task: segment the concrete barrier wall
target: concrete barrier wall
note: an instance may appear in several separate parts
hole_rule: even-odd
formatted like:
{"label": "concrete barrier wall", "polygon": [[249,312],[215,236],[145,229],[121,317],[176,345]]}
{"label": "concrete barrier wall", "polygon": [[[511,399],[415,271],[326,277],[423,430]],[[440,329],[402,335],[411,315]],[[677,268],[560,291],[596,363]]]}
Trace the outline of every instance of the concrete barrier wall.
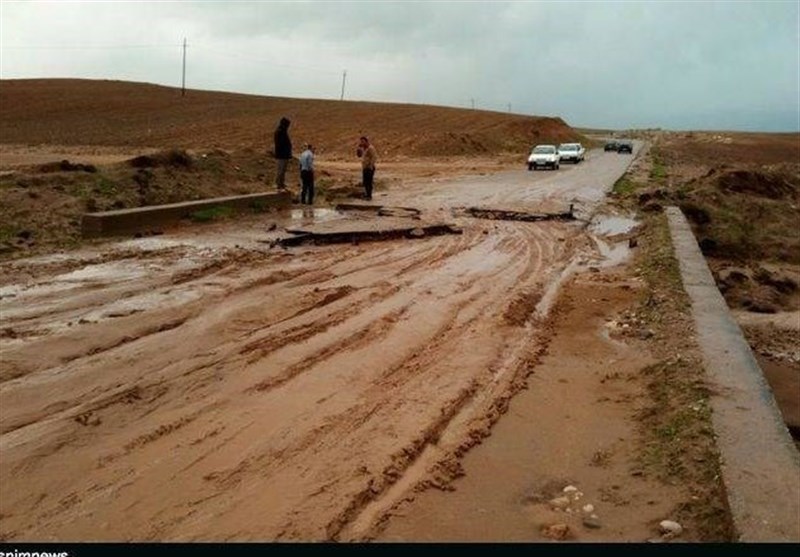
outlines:
{"label": "concrete barrier wall", "polygon": [[225,197],[154,206],[118,210],[85,214],[82,219],[82,236],[87,237],[97,237],[127,234],[133,234],[176,223],[201,210],[223,207],[239,210],[268,207],[287,207],[291,205],[291,194],[284,193],[259,193],[246,195]]}
{"label": "concrete barrier wall", "polygon": [[800,542],[800,454],[795,447],[770,388],[738,325],[732,316],[716,284],[688,223],[678,207],[668,207],[666,211],[676,256],[679,262],[684,287],[691,300],[698,340],[711,385],[712,418],[722,465],[722,475],[735,528],[742,542]]}

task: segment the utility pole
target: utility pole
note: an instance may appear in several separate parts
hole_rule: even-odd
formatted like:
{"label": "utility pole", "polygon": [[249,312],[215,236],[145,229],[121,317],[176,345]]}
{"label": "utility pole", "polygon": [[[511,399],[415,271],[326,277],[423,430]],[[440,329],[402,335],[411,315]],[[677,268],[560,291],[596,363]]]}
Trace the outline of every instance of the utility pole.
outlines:
{"label": "utility pole", "polygon": [[343,71],[342,82],[341,95],[340,100],[343,101],[345,92],[345,88],[346,76],[347,71],[345,70]]}
{"label": "utility pole", "polygon": [[182,79],[181,96],[184,97],[185,95],[185,87],[186,65],[186,59],[187,39],[184,37],[182,51],[183,49],[182,66]]}
{"label": "utility pole", "polygon": [[474,111],[475,106],[475,102],[474,98],[469,99],[471,100],[471,107]]}
{"label": "utility pole", "polygon": [[508,112],[511,113],[511,105],[512,107],[511,103],[508,103]]}

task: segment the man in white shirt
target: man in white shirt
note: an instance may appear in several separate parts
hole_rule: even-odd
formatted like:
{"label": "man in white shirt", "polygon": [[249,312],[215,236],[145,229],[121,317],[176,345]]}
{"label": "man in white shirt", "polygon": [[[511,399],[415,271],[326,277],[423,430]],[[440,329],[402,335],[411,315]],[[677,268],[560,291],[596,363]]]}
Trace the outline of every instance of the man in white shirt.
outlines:
{"label": "man in white shirt", "polygon": [[305,149],[299,158],[301,183],[301,204],[313,205],[314,191],[314,156],[315,148],[311,143],[305,145]]}

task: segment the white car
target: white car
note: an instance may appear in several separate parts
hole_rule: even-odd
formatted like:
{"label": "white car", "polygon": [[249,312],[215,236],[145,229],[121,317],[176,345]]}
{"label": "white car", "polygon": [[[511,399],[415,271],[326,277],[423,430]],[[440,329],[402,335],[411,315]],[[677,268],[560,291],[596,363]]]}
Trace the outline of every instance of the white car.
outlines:
{"label": "white car", "polygon": [[566,143],[558,146],[559,155],[561,160],[570,161],[576,164],[584,160],[585,152],[585,148],[579,143]]}
{"label": "white car", "polygon": [[556,170],[560,167],[560,158],[558,150],[555,145],[537,145],[532,150],[528,158],[528,170],[535,170],[540,167],[549,167]]}

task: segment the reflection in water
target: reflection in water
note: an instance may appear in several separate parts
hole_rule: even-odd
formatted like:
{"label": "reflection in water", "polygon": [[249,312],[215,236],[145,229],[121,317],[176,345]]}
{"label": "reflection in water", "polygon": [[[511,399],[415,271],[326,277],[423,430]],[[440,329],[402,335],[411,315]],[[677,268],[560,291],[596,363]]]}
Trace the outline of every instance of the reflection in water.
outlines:
{"label": "reflection in water", "polygon": [[640,224],[634,219],[627,217],[616,216],[598,215],[593,221],[590,228],[593,233],[601,235],[610,236],[628,233]]}

